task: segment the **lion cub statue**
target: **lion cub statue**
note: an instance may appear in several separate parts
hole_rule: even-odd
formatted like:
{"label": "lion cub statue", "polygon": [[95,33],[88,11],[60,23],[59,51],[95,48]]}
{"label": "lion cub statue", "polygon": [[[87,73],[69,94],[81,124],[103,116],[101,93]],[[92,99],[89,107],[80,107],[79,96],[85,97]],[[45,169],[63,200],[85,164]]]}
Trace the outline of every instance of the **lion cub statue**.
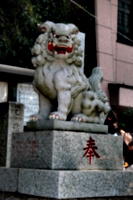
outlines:
{"label": "lion cub statue", "polygon": [[68,114],[71,112],[72,116],[71,120],[74,121],[85,122],[100,123],[102,124],[108,113],[110,109],[105,93],[101,95],[102,91],[101,92],[100,86],[102,79],[102,74],[100,66],[95,68],[91,76],[88,80],[84,74],[81,68],[82,64],[82,55],[83,51],[81,47],[81,42],[77,36],[78,32],[78,28],[73,24],[69,24],[55,23],[48,21],[39,26],[41,33],[36,40],[32,50],[32,62],[35,68],[36,67],[33,84],[34,90],[38,93],[39,97],[39,112],[31,116],[31,120],[41,120],[48,119],[63,120],[67,120]]}

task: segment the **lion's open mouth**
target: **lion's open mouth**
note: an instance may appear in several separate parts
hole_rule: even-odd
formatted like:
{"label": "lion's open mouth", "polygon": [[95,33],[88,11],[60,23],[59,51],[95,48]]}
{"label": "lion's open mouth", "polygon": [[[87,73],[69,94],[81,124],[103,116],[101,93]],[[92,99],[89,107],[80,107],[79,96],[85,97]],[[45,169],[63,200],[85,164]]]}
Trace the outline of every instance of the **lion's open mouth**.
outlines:
{"label": "lion's open mouth", "polygon": [[73,50],[73,45],[69,46],[70,47],[63,45],[59,45],[58,47],[55,43],[49,42],[48,43],[48,50],[54,53],[55,54],[67,54],[72,52]]}

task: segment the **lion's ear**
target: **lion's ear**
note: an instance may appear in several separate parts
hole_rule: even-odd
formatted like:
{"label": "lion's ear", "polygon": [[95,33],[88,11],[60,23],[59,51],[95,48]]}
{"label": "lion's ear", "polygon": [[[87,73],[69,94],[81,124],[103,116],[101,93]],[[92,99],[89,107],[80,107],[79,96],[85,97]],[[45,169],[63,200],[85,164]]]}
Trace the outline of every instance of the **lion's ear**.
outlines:
{"label": "lion's ear", "polygon": [[39,23],[38,26],[38,30],[41,32],[50,32],[51,28],[54,24],[53,22],[47,21],[46,22],[40,25]]}
{"label": "lion's ear", "polygon": [[72,32],[72,34],[78,34],[79,30],[74,24],[68,24],[69,27]]}
{"label": "lion's ear", "polygon": [[75,29],[74,32],[76,34],[78,34],[79,30],[77,29]]}
{"label": "lion's ear", "polygon": [[45,26],[38,24],[37,25],[38,31],[41,32],[47,32],[47,30]]}

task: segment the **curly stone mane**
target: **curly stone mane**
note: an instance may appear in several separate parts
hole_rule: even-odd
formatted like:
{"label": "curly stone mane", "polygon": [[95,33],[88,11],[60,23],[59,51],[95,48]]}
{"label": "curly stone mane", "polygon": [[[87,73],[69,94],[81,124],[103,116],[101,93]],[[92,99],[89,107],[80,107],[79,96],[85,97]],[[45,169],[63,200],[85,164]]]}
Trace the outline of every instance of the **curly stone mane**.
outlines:
{"label": "curly stone mane", "polygon": [[[52,62],[55,58],[54,59],[54,54],[50,53],[47,50],[47,45],[48,41],[52,42],[52,38],[51,34],[53,31],[53,29],[56,29],[56,25],[58,28],[63,25],[64,27],[64,24],[56,24],[47,21],[41,26],[41,30],[45,30],[43,31],[47,30],[42,28],[43,27],[49,25],[48,32],[43,33],[43,34],[41,33],[36,40],[34,45],[32,49],[32,56],[33,54],[32,62],[34,67],[43,66],[48,60],[48,62]],[[82,55],[83,51],[81,47],[81,42],[78,38],[74,31],[72,30],[76,28],[73,24],[69,24],[67,25],[66,25],[70,31],[70,36],[72,41],[74,45],[74,48],[72,53],[67,57],[66,62],[69,64],[73,64],[78,67],[81,67],[82,65]],[[61,30],[60,33],[61,35]],[[78,30],[77,28],[76,30]]]}

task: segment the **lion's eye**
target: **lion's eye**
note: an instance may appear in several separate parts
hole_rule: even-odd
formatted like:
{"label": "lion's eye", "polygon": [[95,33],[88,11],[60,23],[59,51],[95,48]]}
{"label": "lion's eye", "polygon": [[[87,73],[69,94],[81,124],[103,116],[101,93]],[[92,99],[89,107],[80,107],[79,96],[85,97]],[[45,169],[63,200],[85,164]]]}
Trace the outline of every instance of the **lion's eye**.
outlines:
{"label": "lion's eye", "polygon": [[53,37],[57,37],[56,36],[55,32],[52,32]]}
{"label": "lion's eye", "polygon": [[71,35],[67,36],[66,35],[67,39],[71,38]]}
{"label": "lion's eye", "polygon": [[57,35],[56,34],[56,38],[59,38],[61,36]]}

